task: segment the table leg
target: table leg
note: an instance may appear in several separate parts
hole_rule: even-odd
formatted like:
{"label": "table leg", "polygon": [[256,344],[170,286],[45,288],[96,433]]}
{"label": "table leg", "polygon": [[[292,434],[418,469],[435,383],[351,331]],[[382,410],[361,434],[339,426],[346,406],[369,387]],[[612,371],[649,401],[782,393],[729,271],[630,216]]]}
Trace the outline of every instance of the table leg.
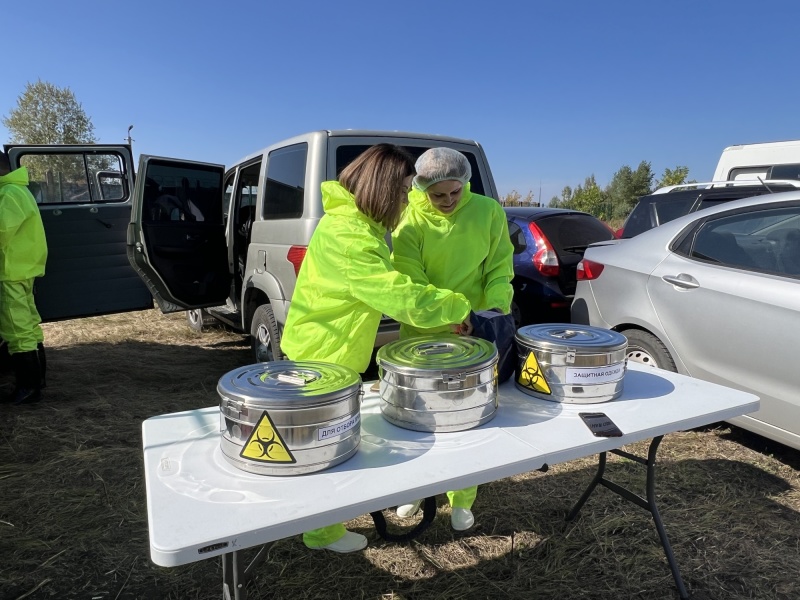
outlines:
{"label": "table leg", "polygon": [[239,551],[235,551],[222,555],[223,585],[223,600],[247,600],[247,594],[246,585],[253,570],[256,567],[265,560],[269,549],[274,542],[271,542],[261,547],[249,565],[245,566],[244,558]]}
{"label": "table leg", "polygon": [[222,555],[223,585],[223,600],[247,600],[246,582],[244,566],[238,551],[234,551]]}
{"label": "table leg", "polygon": [[685,587],[662,520],[655,501],[655,470],[657,450],[664,436],[656,436],[651,442],[647,459],[632,454],[621,450],[611,450],[612,453],[629,459],[647,467],[646,486],[646,499],[615,483],[604,478],[604,473],[606,465],[606,452],[600,453],[598,469],[594,477],[585,491],[577,502],[568,513],[566,520],[570,521],[575,517],[599,483],[620,496],[649,511],[653,519],[671,571],[679,593],[682,600],[688,600],[690,596]]}

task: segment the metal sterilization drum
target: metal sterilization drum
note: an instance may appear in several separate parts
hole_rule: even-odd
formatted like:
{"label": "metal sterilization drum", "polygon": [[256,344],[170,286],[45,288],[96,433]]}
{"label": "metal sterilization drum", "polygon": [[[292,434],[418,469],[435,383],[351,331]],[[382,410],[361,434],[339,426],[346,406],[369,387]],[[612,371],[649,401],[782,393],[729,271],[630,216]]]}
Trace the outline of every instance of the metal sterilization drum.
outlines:
{"label": "metal sterilization drum", "polygon": [[238,368],[221,377],[217,388],[220,398],[221,424],[221,451],[226,460],[243,471],[266,475],[295,475],[316,472],[341,463],[356,454],[360,441],[360,406],[362,394],[361,379],[358,373],[346,367],[321,362],[288,360],[261,363]]}
{"label": "metal sterilization drum", "polygon": [[380,406],[384,418],[395,425],[411,430],[429,432],[447,432],[467,430],[487,422],[495,416],[497,405],[497,350],[493,344],[479,338],[444,334],[415,337],[396,341],[380,347],[376,358],[380,374]]}
{"label": "metal sterilization drum", "polygon": [[627,338],[620,333],[606,329],[574,324],[549,323],[525,326],[517,330],[515,338],[518,350],[518,367],[515,380],[517,388],[530,395],[552,401],[581,404],[607,402],[622,395],[626,363]]}

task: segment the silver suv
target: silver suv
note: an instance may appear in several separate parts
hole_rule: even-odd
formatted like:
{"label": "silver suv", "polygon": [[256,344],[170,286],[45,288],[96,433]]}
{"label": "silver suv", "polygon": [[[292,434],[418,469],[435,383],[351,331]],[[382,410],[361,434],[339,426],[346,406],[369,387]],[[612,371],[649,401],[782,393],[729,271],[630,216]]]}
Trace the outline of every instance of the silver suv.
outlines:
{"label": "silver suv", "polygon": [[[453,147],[466,155],[472,165],[472,191],[497,198],[495,185],[482,147],[474,141],[433,135],[383,131],[329,130],[308,133],[279,142],[243,158],[231,167],[148,156],[140,156],[128,242],[129,259],[148,286],[162,311],[188,310],[189,323],[199,329],[212,317],[250,336],[256,362],[281,358],[279,342],[302,260],[314,230],[323,214],[320,183],[336,178],[347,164],[369,147],[380,142],[404,146],[415,157],[433,146]],[[384,318],[375,343],[376,347],[396,337],[397,324]]]}

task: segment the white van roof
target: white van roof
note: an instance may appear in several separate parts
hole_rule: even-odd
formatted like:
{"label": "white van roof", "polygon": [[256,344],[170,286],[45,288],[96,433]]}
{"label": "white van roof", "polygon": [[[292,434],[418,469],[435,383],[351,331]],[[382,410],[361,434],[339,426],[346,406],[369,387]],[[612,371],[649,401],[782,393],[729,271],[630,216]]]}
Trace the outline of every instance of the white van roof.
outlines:
{"label": "white van roof", "polygon": [[787,178],[785,173],[773,173],[771,168],[777,165],[785,165],[796,164],[800,174],[800,140],[780,141],[732,145],[725,148],[722,153],[713,177],[713,181],[728,180],[747,180],[773,178]]}

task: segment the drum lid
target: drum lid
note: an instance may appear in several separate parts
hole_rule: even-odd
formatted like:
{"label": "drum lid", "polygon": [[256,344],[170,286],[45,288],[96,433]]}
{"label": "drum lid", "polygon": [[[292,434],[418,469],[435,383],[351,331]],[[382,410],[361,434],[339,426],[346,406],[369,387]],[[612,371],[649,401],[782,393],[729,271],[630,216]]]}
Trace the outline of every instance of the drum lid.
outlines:
{"label": "drum lid", "polygon": [[490,342],[476,337],[440,334],[414,337],[395,341],[380,347],[376,357],[376,363],[385,370],[411,376],[428,377],[446,374],[473,372],[492,367],[498,360],[497,348]]}
{"label": "drum lid", "polygon": [[294,361],[282,360],[255,364],[236,369],[222,376],[218,382],[217,391],[222,398],[256,407],[289,408],[308,407],[325,404],[342,399],[358,392],[361,386],[361,379],[358,373],[347,367],[323,362],[309,361]]}
{"label": "drum lid", "polygon": [[607,329],[585,325],[558,323],[548,323],[524,326],[518,329],[515,338],[518,344],[531,348],[551,350],[561,350],[568,348],[578,351],[595,352],[604,352],[625,349],[627,345],[627,338],[620,333]]}

